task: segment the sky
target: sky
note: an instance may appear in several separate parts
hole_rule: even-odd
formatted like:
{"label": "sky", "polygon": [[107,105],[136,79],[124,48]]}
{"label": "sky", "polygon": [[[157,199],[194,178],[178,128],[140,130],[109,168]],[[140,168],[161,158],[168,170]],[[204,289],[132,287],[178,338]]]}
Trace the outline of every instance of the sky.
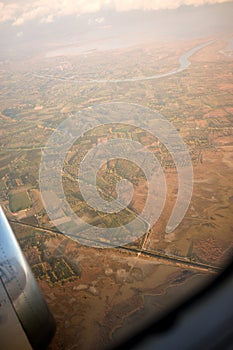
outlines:
{"label": "sky", "polygon": [[233,1],[215,0],[33,0],[0,0],[0,59],[23,59],[35,55],[51,55],[51,50],[58,50],[55,54],[59,54],[61,47],[78,46],[78,52],[86,52],[90,50],[106,50],[137,45],[145,42],[187,40],[198,38],[207,38],[216,35],[233,34],[233,23],[232,19]]}
{"label": "sky", "polygon": [[83,14],[96,13],[105,10],[114,10],[118,12],[122,12],[134,10],[141,10],[145,11],[167,9],[176,9],[183,5],[201,6],[207,4],[212,4],[228,2],[232,2],[232,0],[87,0],[38,0],[34,1],[28,0],[5,0],[0,2],[0,23],[5,23],[7,22],[19,27],[28,22],[33,20],[37,20],[41,23],[51,23],[60,18],[74,15],[79,16]]}

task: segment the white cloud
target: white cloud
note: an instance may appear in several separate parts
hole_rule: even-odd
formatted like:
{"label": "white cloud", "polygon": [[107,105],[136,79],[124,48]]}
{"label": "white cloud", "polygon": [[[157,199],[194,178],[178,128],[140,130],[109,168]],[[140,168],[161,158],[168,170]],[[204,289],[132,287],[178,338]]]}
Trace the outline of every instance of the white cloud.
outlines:
{"label": "white cloud", "polygon": [[99,17],[95,19],[95,22],[99,24],[102,24],[105,20],[105,18],[103,17]]}
{"label": "white cloud", "polygon": [[18,5],[16,3],[12,3],[5,5],[4,3],[0,2],[0,21],[3,22],[4,22],[15,19],[14,18],[15,15],[16,17],[18,10]]}
{"label": "white cloud", "polygon": [[19,32],[15,35],[19,38],[23,36],[23,32],[21,31]]}
{"label": "white cloud", "polygon": [[206,4],[213,4],[218,3],[229,2],[232,0],[126,0],[128,1],[120,0],[112,0],[114,1],[110,1],[115,4],[114,5],[115,9],[119,11],[138,10],[149,10],[170,9],[175,9],[183,5],[189,5],[198,6]]}
{"label": "white cloud", "polygon": [[141,10],[145,10],[172,9],[177,8],[182,5],[190,5],[199,6],[205,4],[210,4],[228,2],[233,0],[48,0],[33,0],[35,1],[26,0],[8,1],[0,2],[0,22],[5,22],[9,21],[13,23],[14,26],[19,26],[28,21],[36,19],[42,22],[50,23],[56,18],[71,15],[79,15],[85,13],[97,13],[103,8],[109,8],[118,11]]}
{"label": "white cloud", "polygon": [[47,15],[49,16],[44,17],[39,21],[42,23],[52,23],[54,20],[54,16],[51,14]]}

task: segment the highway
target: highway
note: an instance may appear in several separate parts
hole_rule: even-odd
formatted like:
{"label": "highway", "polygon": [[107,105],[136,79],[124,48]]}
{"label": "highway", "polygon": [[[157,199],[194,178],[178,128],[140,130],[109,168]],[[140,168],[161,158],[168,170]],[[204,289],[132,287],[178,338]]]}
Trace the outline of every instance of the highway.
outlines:
{"label": "highway", "polygon": [[[134,253],[138,255],[142,255],[146,257],[150,258],[161,264],[169,265],[178,266],[184,269],[190,269],[195,270],[200,272],[213,273],[220,273],[223,268],[209,264],[199,262],[195,262],[188,259],[188,258],[169,255],[155,251],[151,251],[133,247],[128,246],[116,247],[106,243],[106,248],[115,249],[120,251]],[[55,233],[63,236],[63,234],[58,230],[48,228],[44,227],[21,222],[16,220],[8,219],[9,222],[20,225],[34,228],[40,231],[51,233]],[[70,238],[78,242],[79,236],[75,235],[74,237],[70,236]],[[99,241],[92,241],[98,246]],[[80,236],[80,239],[84,242],[85,238]],[[91,241],[88,238],[87,241]],[[103,242],[100,243],[103,245]],[[104,248],[99,248],[102,249]]]}

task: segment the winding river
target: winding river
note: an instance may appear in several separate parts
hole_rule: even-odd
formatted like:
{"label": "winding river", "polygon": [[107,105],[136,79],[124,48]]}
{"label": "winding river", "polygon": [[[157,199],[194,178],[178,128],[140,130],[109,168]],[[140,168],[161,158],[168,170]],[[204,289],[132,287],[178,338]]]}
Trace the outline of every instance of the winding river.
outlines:
{"label": "winding river", "polygon": [[49,75],[41,75],[35,74],[34,76],[38,78],[46,79],[52,79],[60,81],[72,82],[77,83],[93,83],[97,84],[110,83],[115,83],[134,82],[152,80],[168,77],[174,75],[183,71],[188,68],[191,64],[189,60],[190,57],[205,47],[210,45],[217,40],[212,40],[198,45],[193,48],[184,54],[180,56],[179,61],[179,67],[174,70],[161,74],[149,76],[144,76],[135,78],[113,79],[102,79],[84,80],[80,80],[65,78],[60,78]]}
{"label": "winding river", "polygon": [[208,46],[214,42],[214,40],[212,40],[205,43],[203,43],[193,48],[186,53],[180,56],[179,61],[180,66],[176,69],[162,74],[143,77],[133,78],[118,79],[104,80],[93,80],[90,82],[103,83],[113,83],[130,82],[134,82],[141,81],[158,79],[166,77],[171,76],[178,73],[183,71],[188,68],[191,64],[189,60],[190,57],[203,48],[207,46]]}

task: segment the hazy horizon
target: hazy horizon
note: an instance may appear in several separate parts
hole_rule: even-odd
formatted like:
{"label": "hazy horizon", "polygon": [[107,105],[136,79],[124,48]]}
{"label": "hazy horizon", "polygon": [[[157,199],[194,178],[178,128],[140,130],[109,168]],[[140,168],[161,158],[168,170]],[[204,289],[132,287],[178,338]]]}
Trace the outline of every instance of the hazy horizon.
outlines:
{"label": "hazy horizon", "polygon": [[[120,47],[130,46],[148,41],[179,40],[184,40],[207,37],[215,35],[229,34],[233,32],[233,26],[231,13],[233,12],[233,1],[225,2],[221,4],[206,4],[201,6],[183,5],[186,1],[176,1],[177,7],[173,9],[141,10],[134,10],[120,11],[106,6],[95,12],[88,11],[79,15],[71,12],[69,14],[51,17],[51,21],[46,21],[38,17],[33,18],[16,23],[16,16],[3,21],[4,10],[0,17],[0,31],[4,34],[0,36],[1,54],[3,58],[13,57],[17,58],[31,55],[39,53],[45,53],[63,46],[76,46],[80,47],[84,46],[91,50],[103,50]],[[170,1],[166,1],[167,7],[169,7]],[[192,4],[196,1],[188,2]],[[23,4],[23,0],[19,3]]]}

